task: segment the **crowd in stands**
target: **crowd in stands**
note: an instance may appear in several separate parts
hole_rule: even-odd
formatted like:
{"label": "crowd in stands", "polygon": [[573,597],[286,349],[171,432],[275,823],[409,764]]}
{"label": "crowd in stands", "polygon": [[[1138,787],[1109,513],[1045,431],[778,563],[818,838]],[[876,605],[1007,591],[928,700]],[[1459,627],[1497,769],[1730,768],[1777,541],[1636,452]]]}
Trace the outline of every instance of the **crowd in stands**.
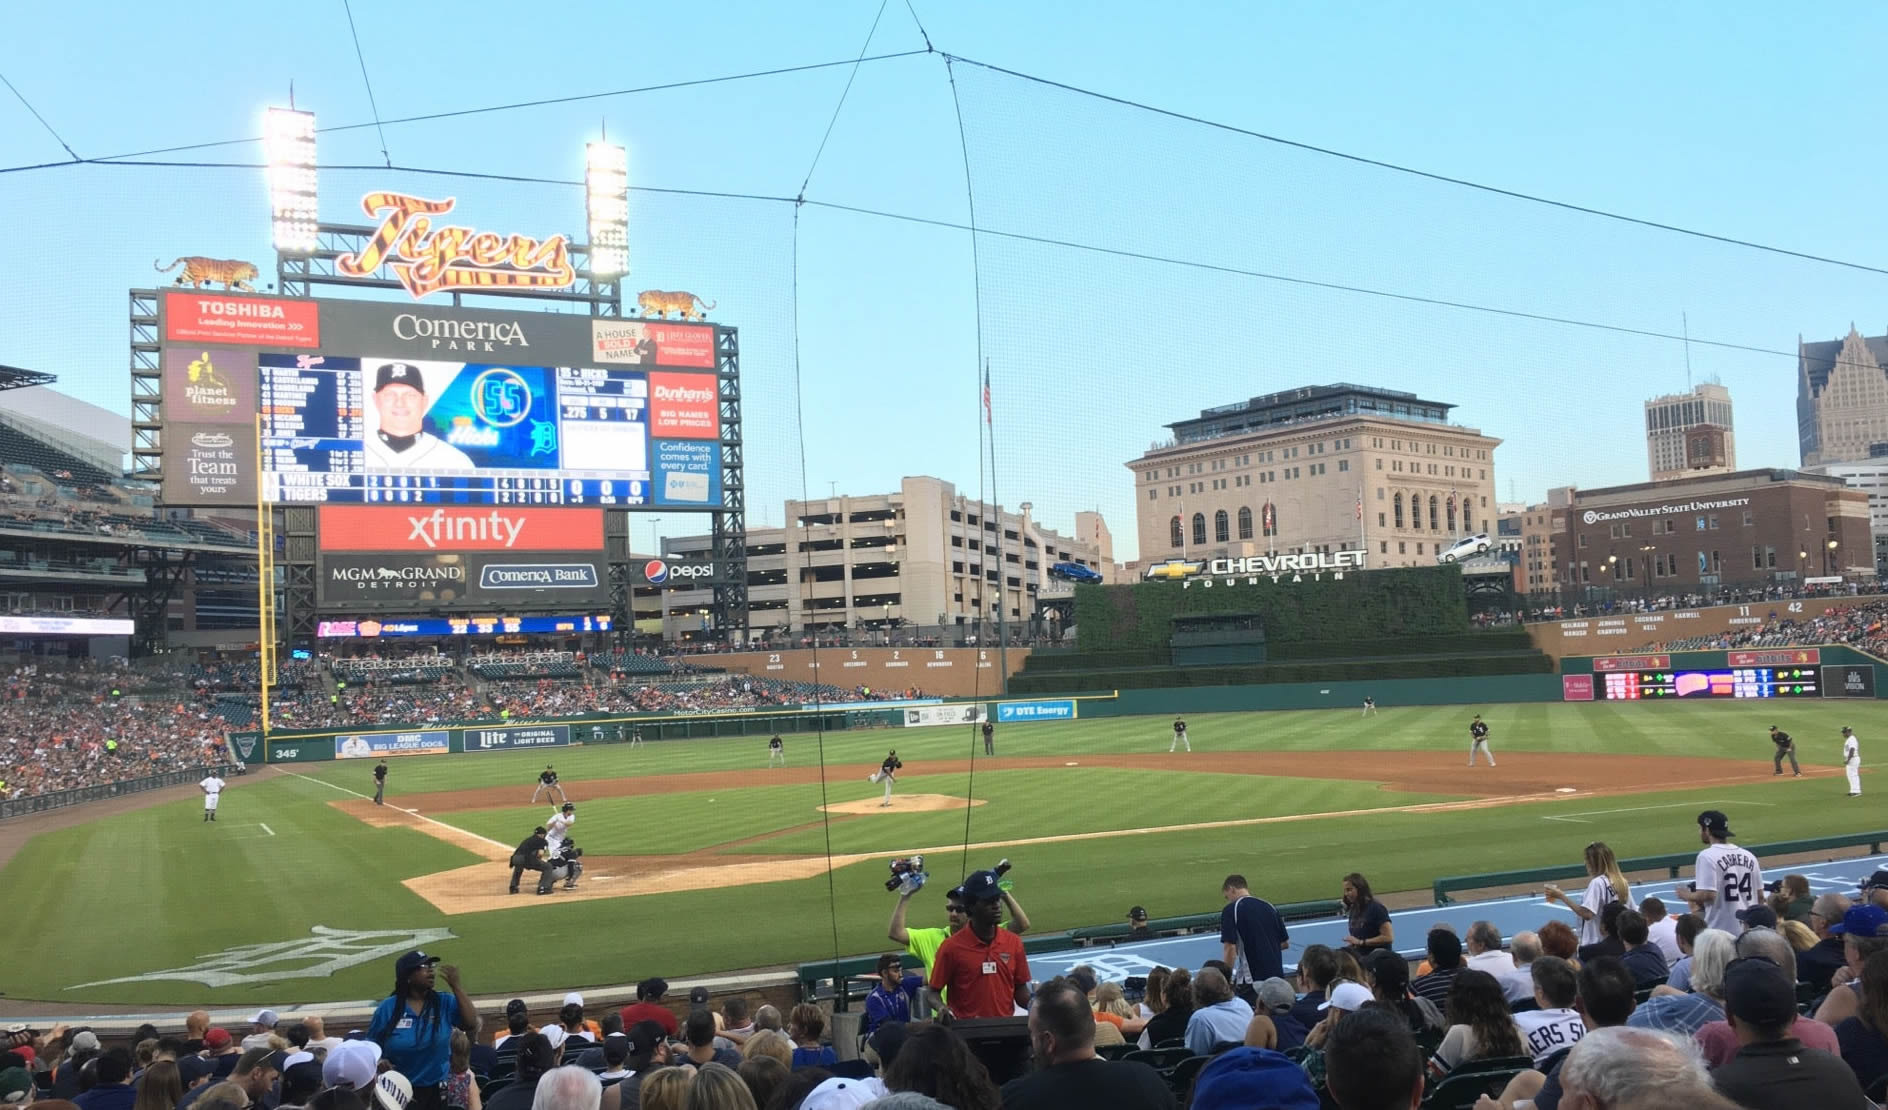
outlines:
{"label": "crowd in stands", "polygon": [[1878,592],[1877,583],[1861,581],[1846,581],[1840,584],[1807,586],[1793,583],[1768,584],[1759,586],[1725,586],[1708,591],[1687,591],[1634,596],[1619,596],[1587,602],[1531,604],[1524,611],[1526,620],[1537,621],[1668,611],[1734,604],[1755,604],[1782,601],[1851,596]]}
{"label": "crowd in stands", "polygon": [[0,464],[0,526],[135,541],[195,542],[236,548],[253,547],[254,540],[208,521],[168,519],[154,507],[154,489],[111,480],[106,475],[66,470],[41,471],[23,464]]}
{"label": "crowd in stands", "polygon": [[1888,650],[1888,602],[1875,601],[1854,606],[1837,608],[1813,617],[1802,618],[1774,609],[1768,611],[1760,625],[1713,634],[1663,641],[1646,650],[1671,651],[1770,648],[1815,645],[1845,645],[1879,655]]}
{"label": "crowd in stands", "polygon": [[0,798],[15,798],[106,784],[229,762],[225,739],[227,724],[204,703],[148,674],[119,666],[89,664],[68,670],[51,670],[34,665],[16,666],[0,685]]}

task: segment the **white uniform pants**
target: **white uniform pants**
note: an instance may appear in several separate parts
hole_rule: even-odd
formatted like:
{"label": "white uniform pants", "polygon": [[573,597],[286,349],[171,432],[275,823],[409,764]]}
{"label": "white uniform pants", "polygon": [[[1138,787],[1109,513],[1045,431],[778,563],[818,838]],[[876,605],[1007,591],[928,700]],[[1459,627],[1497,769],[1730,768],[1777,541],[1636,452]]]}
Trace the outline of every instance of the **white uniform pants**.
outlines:
{"label": "white uniform pants", "polygon": [[1850,795],[1858,795],[1861,791],[1859,772],[1859,760],[1852,760],[1845,763],[1845,769]]}
{"label": "white uniform pants", "polygon": [[211,793],[205,795],[204,807],[206,813],[216,813],[218,806],[220,797],[220,793]]}
{"label": "white uniform pants", "polygon": [[769,760],[770,767],[777,763],[783,767],[786,763],[783,749],[770,749]]}
{"label": "white uniform pants", "polygon": [[1485,739],[1480,739],[1472,741],[1471,750],[1469,756],[1468,766],[1473,767],[1475,763],[1475,759],[1478,752],[1487,756],[1489,766],[1493,767],[1496,765],[1491,749]]}
{"label": "white uniform pants", "polygon": [[540,782],[535,790],[531,800],[533,804],[537,803],[541,795],[551,792],[555,792],[557,800],[561,802],[569,801],[559,783],[547,784]]}
{"label": "white uniform pants", "polygon": [[1190,752],[1190,741],[1185,730],[1175,732],[1173,741],[1170,745],[1170,754],[1183,746]]}

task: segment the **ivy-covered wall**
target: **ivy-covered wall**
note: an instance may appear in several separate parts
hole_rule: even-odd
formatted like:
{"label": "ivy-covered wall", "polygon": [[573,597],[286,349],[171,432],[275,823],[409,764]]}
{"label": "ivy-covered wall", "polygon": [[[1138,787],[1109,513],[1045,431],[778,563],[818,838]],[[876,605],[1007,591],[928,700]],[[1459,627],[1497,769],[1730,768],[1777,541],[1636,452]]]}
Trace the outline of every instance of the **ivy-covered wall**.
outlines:
{"label": "ivy-covered wall", "polygon": [[1230,613],[1261,613],[1267,642],[1277,643],[1451,634],[1469,632],[1466,599],[1459,568],[1452,566],[1387,569],[1300,581],[1260,579],[1257,584],[1226,584],[1197,577],[1187,586],[1171,581],[1147,581],[1122,585],[1076,587],[1074,602],[1078,649],[1083,652],[1113,652],[1167,648],[1173,616]]}

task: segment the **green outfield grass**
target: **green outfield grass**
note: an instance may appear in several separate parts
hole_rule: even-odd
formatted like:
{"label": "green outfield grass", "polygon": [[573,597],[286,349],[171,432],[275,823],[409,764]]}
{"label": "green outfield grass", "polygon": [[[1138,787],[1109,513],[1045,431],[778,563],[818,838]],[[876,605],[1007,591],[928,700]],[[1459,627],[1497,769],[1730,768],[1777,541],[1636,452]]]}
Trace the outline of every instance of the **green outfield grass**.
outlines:
{"label": "green outfield grass", "polygon": [[[163,805],[37,836],[1,873],[0,949],[12,953],[1,987],[9,998],[185,1005],[360,1000],[384,993],[389,958],[310,978],[278,978],[214,988],[172,978],[69,989],[79,984],[185,966],[230,947],[295,942],[316,926],[349,930],[449,929],[451,937],[426,944],[464,967],[469,988],[481,995],[799,962],[833,954],[880,951],[891,903],[880,858],[813,879],[579,903],[544,899],[507,911],[445,916],[399,881],[474,863],[475,856],[408,828],[371,829],[328,803],[371,788],[371,762],[293,765],[290,774],[227,791],[218,824],[203,825],[196,801]],[[1688,810],[1721,805],[1746,843],[1871,830],[1882,823],[1870,804],[1847,802],[1839,778],[1695,789],[1447,812],[1401,813],[1394,809],[1442,797],[1383,790],[1368,782],[1085,767],[1004,771],[1001,756],[1166,751],[1169,722],[1156,717],[999,727],[997,762],[978,764],[970,837],[979,842],[1114,829],[1139,833],[973,854],[933,854],[933,877],[951,877],[1009,854],[1017,891],[1040,932],[1114,921],[1136,902],[1158,915],[1214,910],[1223,874],[1243,870],[1261,894],[1279,901],[1334,897],[1341,874],[1361,869],[1382,889],[1423,889],[1437,875],[1577,861],[1585,842],[1603,836],[1623,855],[1689,850],[1696,842]],[[586,782],[629,776],[765,768],[764,739],[752,737],[568,749],[551,757],[581,805],[579,838],[595,854],[677,854],[743,841],[728,854],[824,852],[818,785],[764,786],[610,799],[586,796]],[[1806,766],[1836,768],[1841,724],[1855,726],[1868,761],[1881,710],[1864,702],[1483,706],[1496,750],[1718,756],[1768,761],[1767,724],[1795,734]],[[1334,759],[1367,759],[1373,750],[1465,751],[1469,708],[1388,708],[1361,721],[1354,710],[1189,717],[1195,750],[1330,750]],[[527,805],[542,751],[393,760],[390,796],[503,785],[517,788],[515,807],[427,816],[508,843],[551,807]],[[965,775],[923,773],[925,760],[965,758],[974,742],[966,729],[834,733],[825,740],[829,801],[877,796],[863,777],[894,744],[909,766],[898,791],[962,794]],[[884,852],[962,842],[964,812],[880,814],[831,824],[834,852]],[[1182,823],[1356,810],[1380,812],[1215,829],[1162,831]],[[820,747],[811,735],[787,740],[794,765],[811,765]],[[914,904],[913,923],[941,922],[941,898],[927,893]],[[1616,809],[1577,824],[1543,818]]]}

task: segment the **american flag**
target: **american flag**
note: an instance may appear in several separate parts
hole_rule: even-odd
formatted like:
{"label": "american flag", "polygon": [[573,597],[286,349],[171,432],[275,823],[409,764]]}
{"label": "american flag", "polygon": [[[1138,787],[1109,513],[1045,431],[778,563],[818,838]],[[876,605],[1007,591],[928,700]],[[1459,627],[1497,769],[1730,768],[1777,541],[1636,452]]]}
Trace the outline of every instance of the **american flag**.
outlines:
{"label": "american flag", "polygon": [[1362,505],[1361,494],[1359,494],[1355,504],[1356,517],[1360,522],[1363,518],[1363,509]]}
{"label": "american flag", "polygon": [[993,427],[993,420],[989,368],[986,362],[981,398],[986,418],[986,424]]}

